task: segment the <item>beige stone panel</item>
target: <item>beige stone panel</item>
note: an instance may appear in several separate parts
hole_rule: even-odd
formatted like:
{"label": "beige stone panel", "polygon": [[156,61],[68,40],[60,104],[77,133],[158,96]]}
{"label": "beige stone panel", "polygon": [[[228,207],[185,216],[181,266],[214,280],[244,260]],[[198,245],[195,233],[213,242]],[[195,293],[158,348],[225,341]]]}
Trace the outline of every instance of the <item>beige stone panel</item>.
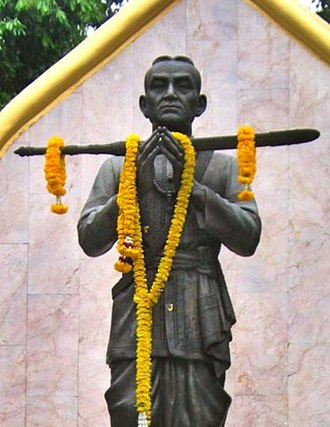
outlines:
{"label": "beige stone panel", "polygon": [[296,239],[292,241],[291,246],[289,267],[290,281],[289,286],[296,292],[320,292],[320,296],[329,285],[330,277],[330,265],[328,255],[330,252],[330,242],[329,238],[326,234],[324,237],[314,240]]}
{"label": "beige stone panel", "polygon": [[329,164],[330,152],[330,145],[325,146],[321,141],[294,148],[291,150],[290,173],[290,208],[292,239],[294,243],[297,239],[306,241],[325,239],[329,236],[330,230],[330,182],[329,178],[330,174]]}
{"label": "beige stone panel", "polygon": [[301,126],[301,125],[319,128],[323,133],[326,128],[329,133],[330,124],[328,119],[330,110],[329,101],[329,95],[330,79],[329,66],[316,59],[311,59],[309,52],[307,51],[298,44],[291,43],[291,64],[290,68],[291,74],[291,118],[293,126]]}
{"label": "beige stone panel", "polygon": [[[29,397],[42,397],[47,403],[47,396],[53,397],[60,397],[64,400],[72,398],[77,395],[78,389],[78,328],[79,324],[78,313],[78,297],[71,295],[29,295],[27,358],[27,392]],[[35,413],[30,409],[29,414],[36,417]],[[38,412],[42,413],[41,407]]]}
{"label": "beige stone panel", "polygon": [[246,39],[244,29],[243,34],[239,41],[238,66],[238,83],[239,87],[244,89],[255,88],[270,89],[268,88],[285,89],[289,88],[289,69],[290,63],[289,59],[290,47],[289,38],[283,37],[281,32],[269,34],[266,34],[264,39],[260,39],[256,34],[256,38]]}
{"label": "beige stone panel", "polygon": [[0,216],[1,220],[0,235],[0,243],[26,243],[28,236],[27,222],[28,206],[28,173],[29,163],[26,158],[20,158],[12,152],[22,145],[27,145],[27,133],[24,133],[10,149],[0,163]]}
{"label": "beige stone panel", "polygon": [[53,294],[62,293],[66,294],[77,293],[78,286],[79,256],[79,249],[76,228],[79,212],[79,207],[77,199],[74,195],[67,195],[65,202],[69,204],[69,210],[67,214],[63,215],[52,214],[49,209],[49,204],[53,203],[53,196],[43,195],[30,195],[30,210],[31,214],[29,222],[30,239],[29,258],[29,293],[40,293]]}
{"label": "beige stone panel", "polygon": [[81,89],[79,88],[61,103],[55,107],[38,121],[38,122],[29,129],[29,136],[30,144],[34,146],[44,146],[49,137],[60,134],[67,141],[79,143],[81,136]]}
{"label": "beige stone panel", "polygon": [[104,395],[110,384],[110,372],[108,367],[105,363],[105,347],[96,345],[92,347],[80,345],[79,370],[79,409],[78,427],[109,427],[109,417],[107,409],[107,405],[105,400]]}
{"label": "beige stone panel", "polygon": [[266,395],[285,394],[287,389],[287,297],[285,293],[274,294],[270,293],[257,294],[245,293],[238,293],[235,301],[237,321],[233,331],[234,340],[233,345],[235,353],[235,368],[236,382],[235,391],[236,395],[247,394]]}
{"label": "beige stone panel", "polygon": [[104,359],[109,334],[112,302],[111,293],[111,289],[120,278],[120,274],[114,270],[114,264],[117,259],[117,252],[114,250],[98,258],[82,259],[80,271],[80,342],[82,345],[95,346],[104,346]]}
{"label": "beige stone panel", "polygon": [[235,397],[235,419],[232,423],[228,423],[228,427],[283,427],[288,426],[287,413],[287,398],[286,394],[280,394],[278,395],[269,395],[265,396],[261,395],[255,396],[249,396],[243,395]]}
{"label": "beige stone panel", "polygon": [[[132,118],[133,104],[137,104],[137,100],[133,101],[132,96],[132,81],[134,70],[131,56],[127,54],[126,49],[119,58],[117,58],[101,70],[94,78],[87,81],[82,87],[83,95],[83,118],[82,122],[83,132],[83,144],[90,143],[108,143],[120,140],[124,140],[128,134],[132,132]],[[90,186],[100,166],[107,157],[106,155],[96,156],[87,156],[82,156],[82,188],[84,194],[87,180]]]}
{"label": "beige stone panel", "polygon": [[329,283],[324,283],[324,288],[315,290],[313,289],[313,285],[310,286],[310,291],[303,291],[298,287],[289,293],[289,339],[290,343],[310,343],[314,344],[330,341],[330,332],[329,328],[330,318],[330,300]]}
{"label": "beige stone panel", "polygon": [[27,287],[26,283],[27,279],[27,246],[22,244],[18,245],[6,245],[0,245],[0,257],[1,261],[0,278],[0,345],[25,345],[26,341],[26,310],[27,300],[26,293]]}
{"label": "beige stone panel", "polygon": [[208,85],[208,79],[206,79],[205,89],[204,93],[207,95],[208,103],[206,112],[200,117],[195,120],[193,127],[194,135],[202,137],[207,136],[228,135],[236,133],[237,127],[237,95],[235,87],[227,87],[222,90],[221,91],[220,97],[216,97],[212,90]]}
{"label": "beige stone panel", "polygon": [[238,122],[241,124],[249,124],[253,126],[257,132],[268,131],[288,128],[289,110],[289,89],[247,89],[240,89],[238,102],[239,110]]}
{"label": "beige stone panel", "polygon": [[290,68],[290,39],[284,31],[272,23],[250,6],[243,2],[239,2],[239,42],[238,71],[239,87],[245,89],[252,88],[267,89],[271,88],[282,89],[287,89],[289,86]]}
{"label": "beige stone panel", "polygon": [[287,250],[288,246],[286,232],[276,236],[276,240],[270,242],[267,238],[264,233],[262,237],[256,253],[252,258],[237,258],[236,265],[237,270],[236,275],[236,292],[245,293],[259,293],[263,294],[274,293],[281,293],[286,291],[288,280],[288,274],[287,270],[288,260]]}
{"label": "beige stone panel", "polygon": [[254,191],[262,223],[261,239],[255,254],[248,258],[236,257],[235,261],[237,268],[237,290],[241,292],[281,292],[286,291],[288,280],[289,226],[289,218],[288,214],[289,202],[288,181],[289,177],[288,160],[288,150],[285,146],[280,148],[259,148],[257,154],[257,173],[255,181],[252,186]]}
{"label": "beige stone panel", "polygon": [[205,41],[191,41],[191,46],[188,42],[189,53],[202,75],[202,92],[206,94],[208,103],[207,108],[203,115],[195,120],[194,125],[194,134],[197,136],[216,135],[220,135],[236,133],[237,123],[237,40],[230,40],[225,42],[219,38]]}
{"label": "beige stone panel", "polygon": [[324,427],[329,424],[330,414],[329,400],[330,390],[329,380],[330,370],[330,344],[328,342],[319,344],[307,343],[296,343],[290,344],[289,351],[289,423],[290,427],[299,427],[303,426]]}
{"label": "beige stone panel", "polygon": [[44,395],[40,396],[27,397],[27,406],[26,427],[72,427],[77,425],[77,396],[65,396]]}
{"label": "beige stone panel", "polygon": [[[82,115],[82,130],[83,134],[82,139],[83,144],[100,143],[109,143],[115,141],[125,139],[125,126],[131,122],[133,105],[132,94],[132,80],[134,69],[132,62],[125,52],[121,56],[116,58],[110,63],[96,74],[93,78],[86,81],[82,87],[82,100],[83,104]],[[129,133],[133,130],[129,127],[126,132]]]}
{"label": "beige stone panel", "polygon": [[237,88],[238,20],[238,2],[233,2],[212,0],[206,9],[201,2],[195,1],[187,3],[187,53],[194,61],[202,76],[202,90],[207,96],[208,104],[206,112],[194,122],[194,134],[198,136],[230,134],[236,131],[237,125]]}
{"label": "beige stone panel", "polygon": [[25,381],[26,359],[26,352],[24,346],[0,346],[0,423],[2,427],[16,427],[24,425],[25,415],[25,394],[26,388]]}
{"label": "beige stone panel", "polygon": [[236,409],[235,401],[236,400],[232,401],[231,405],[228,412],[226,422],[226,427],[236,427],[235,421],[236,419],[236,414],[235,407]]}
{"label": "beige stone panel", "polygon": [[191,41],[198,41],[221,40],[219,41],[237,40],[238,26],[238,14],[239,2],[227,0],[209,0],[206,8],[204,3],[197,0],[187,1],[187,36],[193,40]]}

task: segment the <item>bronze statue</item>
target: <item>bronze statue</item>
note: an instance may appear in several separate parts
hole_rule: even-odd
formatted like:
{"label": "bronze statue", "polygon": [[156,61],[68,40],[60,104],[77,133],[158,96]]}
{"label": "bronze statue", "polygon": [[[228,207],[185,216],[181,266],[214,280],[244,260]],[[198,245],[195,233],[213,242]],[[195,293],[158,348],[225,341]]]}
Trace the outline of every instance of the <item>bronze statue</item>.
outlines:
{"label": "bronze statue", "polygon": [[[193,188],[185,225],[164,292],[153,309],[152,352],[152,427],[224,427],[231,399],[224,390],[225,374],[230,365],[231,326],[235,323],[235,315],[218,259],[220,248],[222,244],[240,256],[251,256],[259,243],[261,224],[255,201],[240,201],[237,197],[243,186],[239,184],[236,159],[226,154],[210,151],[198,151]],[[138,171],[137,182],[148,282],[152,282],[165,242],[180,181],[183,158],[182,148],[170,132],[179,131],[191,137],[193,120],[206,110],[206,96],[201,93],[201,80],[199,72],[189,58],[161,56],[155,60],[145,77],[145,94],[140,97],[140,109],[152,125],[152,135],[141,145],[138,156]],[[112,427],[136,427],[138,417],[135,405],[136,320],[133,275],[127,272],[113,288],[113,313],[107,360],[111,370],[111,386],[105,395],[108,405]],[[109,250],[117,240],[117,221],[118,209],[116,200],[123,157],[110,157],[101,167],[81,215],[78,226],[80,245],[88,256],[99,256]]]}

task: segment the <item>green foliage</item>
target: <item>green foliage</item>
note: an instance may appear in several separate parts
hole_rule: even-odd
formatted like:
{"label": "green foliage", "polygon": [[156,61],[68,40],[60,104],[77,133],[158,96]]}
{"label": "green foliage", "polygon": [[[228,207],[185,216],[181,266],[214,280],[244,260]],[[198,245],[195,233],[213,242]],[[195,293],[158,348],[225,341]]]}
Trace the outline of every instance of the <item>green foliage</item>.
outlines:
{"label": "green foliage", "polygon": [[88,28],[96,28],[107,20],[114,13],[118,10],[123,0],[116,1],[98,0],[93,1],[87,0],[0,0],[0,74],[1,78],[0,89],[0,109],[18,93],[43,72],[83,40],[86,36]]}
{"label": "green foliage", "polygon": [[330,23],[330,0],[312,0],[313,4],[314,2],[318,8],[318,15],[319,15],[325,20],[329,23]]}

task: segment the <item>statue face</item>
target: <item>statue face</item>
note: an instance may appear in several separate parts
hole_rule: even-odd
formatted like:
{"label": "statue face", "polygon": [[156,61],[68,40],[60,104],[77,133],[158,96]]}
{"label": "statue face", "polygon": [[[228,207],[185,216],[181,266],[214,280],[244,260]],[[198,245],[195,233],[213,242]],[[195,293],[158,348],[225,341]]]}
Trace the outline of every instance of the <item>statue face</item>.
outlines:
{"label": "statue face", "polygon": [[195,117],[199,116],[205,111],[206,105],[206,97],[199,93],[200,82],[197,70],[191,64],[181,61],[167,60],[155,64],[148,73],[146,81],[146,94],[140,98],[140,107],[145,116],[149,118],[154,128],[158,126],[165,126],[171,131],[178,131],[191,135],[191,125]]}

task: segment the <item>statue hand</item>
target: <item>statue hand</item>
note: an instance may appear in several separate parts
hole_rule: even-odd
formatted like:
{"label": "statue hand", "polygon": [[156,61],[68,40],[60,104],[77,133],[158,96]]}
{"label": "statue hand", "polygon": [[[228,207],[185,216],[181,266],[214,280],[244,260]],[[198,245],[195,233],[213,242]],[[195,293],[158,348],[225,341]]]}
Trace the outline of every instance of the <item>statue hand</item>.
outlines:
{"label": "statue hand", "polygon": [[159,142],[160,132],[158,127],[147,140],[141,145],[138,156],[137,163],[137,184],[140,191],[146,192],[150,190],[153,186],[154,170],[154,160],[157,155],[161,153]]}
{"label": "statue hand", "polygon": [[183,149],[177,140],[173,136],[169,130],[165,127],[161,127],[159,133],[160,137],[159,144],[161,153],[164,154],[171,163],[173,167],[173,184],[176,191],[179,189],[181,179],[183,164],[184,157],[184,153]]}

